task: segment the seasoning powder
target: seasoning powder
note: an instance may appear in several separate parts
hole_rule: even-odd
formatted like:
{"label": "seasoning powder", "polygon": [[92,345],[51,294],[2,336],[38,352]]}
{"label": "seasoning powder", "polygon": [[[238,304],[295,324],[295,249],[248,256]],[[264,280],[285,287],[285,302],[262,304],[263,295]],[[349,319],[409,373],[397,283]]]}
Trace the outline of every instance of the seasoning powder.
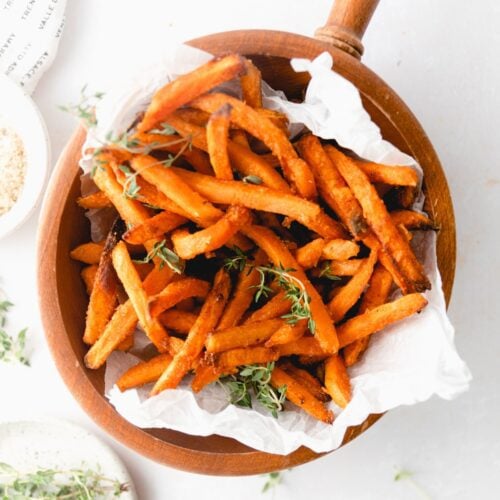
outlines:
{"label": "seasoning powder", "polygon": [[11,128],[0,120],[0,217],[7,212],[14,206],[19,197],[24,183],[26,171],[26,164],[25,153],[22,141],[18,134]]}

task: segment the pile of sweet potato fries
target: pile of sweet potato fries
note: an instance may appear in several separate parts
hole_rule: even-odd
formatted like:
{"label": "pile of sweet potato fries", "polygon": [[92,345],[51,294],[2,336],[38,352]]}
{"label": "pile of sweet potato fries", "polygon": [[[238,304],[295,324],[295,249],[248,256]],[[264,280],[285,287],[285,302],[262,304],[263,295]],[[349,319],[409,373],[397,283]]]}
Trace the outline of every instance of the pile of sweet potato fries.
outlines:
{"label": "pile of sweet potato fries", "polygon": [[[286,116],[262,106],[260,71],[247,58],[231,54],[213,60],[157,90],[144,114],[139,116],[129,132],[93,151],[95,192],[77,200],[81,208],[116,210],[117,218],[105,241],[80,245],[70,253],[73,258],[89,265],[81,271],[90,297],[83,341],[90,346],[84,362],[92,370],[101,367],[113,351],[132,349],[138,324],[154,347],[154,353],[122,375],[118,383],[121,391],[154,382],[151,395],[176,387],[188,374],[195,373],[190,386],[197,392],[218,379],[237,375],[247,366],[271,366],[269,383],[290,401],[323,422],[332,423],[334,415],[325,403],[331,399],[344,408],[351,398],[351,388],[346,366],[354,365],[366,349],[372,334],[423,309],[427,302],[422,293],[430,284],[410,245],[411,231],[433,228],[428,217],[410,209],[418,189],[419,177],[411,167],[382,165],[362,160],[306,131],[290,142]],[[241,100],[216,90],[219,85],[237,78],[241,85]],[[403,296],[388,303],[396,287]]]}

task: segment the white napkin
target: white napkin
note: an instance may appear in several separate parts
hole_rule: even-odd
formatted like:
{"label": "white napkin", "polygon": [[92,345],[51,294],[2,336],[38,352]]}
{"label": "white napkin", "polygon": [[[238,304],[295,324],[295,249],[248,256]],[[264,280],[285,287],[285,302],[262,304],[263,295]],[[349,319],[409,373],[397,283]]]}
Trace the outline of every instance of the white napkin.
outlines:
{"label": "white napkin", "polygon": [[64,15],[66,0],[31,0],[27,1],[5,0],[0,0],[0,70],[25,89],[28,94],[32,93],[41,76],[51,64],[56,54],[58,45],[64,26]]}
{"label": "white napkin", "polygon": [[[362,423],[372,413],[380,413],[400,405],[409,405],[428,399],[434,394],[449,400],[467,389],[472,375],[455,350],[454,330],[447,317],[435,252],[435,233],[429,232],[415,235],[415,246],[432,284],[432,290],[426,293],[429,304],[422,312],[373,336],[370,347],[359,363],[349,369],[353,390],[352,400],[343,411],[331,404],[336,416],[333,425],[326,425],[313,419],[292,405],[276,419],[257,406],[253,411],[228,405],[225,392],[218,384],[212,384],[195,396],[189,388],[189,380],[184,381],[178,389],[167,391],[148,399],[149,387],[121,393],[114,384],[121,373],[139,360],[133,355],[115,351],[107,362],[105,388],[107,397],[121,415],[134,424],[142,428],[164,427],[196,435],[217,434],[230,437],[259,450],[279,454],[287,454],[303,445],[317,452],[329,451],[339,446],[348,427]],[[420,171],[416,162],[383,139],[378,128],[363,108],[359,94],[352,84],[330,70],[332,63],[330,55],[325,53],[313,61],[292,60],[294,70],[309,71],[312,77],[304,104],[288,103],[283,95],[266,88],[266,104],[286,112],[291,122],[305,124],[316,134],[326,139],[333,139],[365,159],[396,165],[411,165]],[[109,130],[120,132],[126,130],[138,112],[143,109],[155,88],[169,80],[171,76],[189,70],[211,57],[197,50],[183,46],[168,60],[141,74],[140,79],[107,94],[97,110],[99,125],[90,135],[84,148],[97,145]],[[89,161],[85,159],[81,161],[83,169],[88,171]]]}

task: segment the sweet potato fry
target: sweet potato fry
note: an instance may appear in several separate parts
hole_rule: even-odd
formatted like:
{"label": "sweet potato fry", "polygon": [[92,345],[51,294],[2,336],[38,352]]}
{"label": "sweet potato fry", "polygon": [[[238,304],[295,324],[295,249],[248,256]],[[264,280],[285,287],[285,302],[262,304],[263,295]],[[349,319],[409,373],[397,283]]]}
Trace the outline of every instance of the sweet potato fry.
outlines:
{"label": "sweet potato fry", "polygon": [[117,346],[117,350],[123,351],[125,352],[130,350],[134,347],[135,343],[135,338],[133,333],[123,339]]}
{"label": "sweet potato fry", "polygon": [[233,129],[230,134],[231,140],[235,143],[248,149],[250,148],[247,135],[245,131],[241,129]]}
{"label": "sweet potato fry", "polygon": [[332,423],[334,419],[333,413],[324,406],[322,402],[315,398],[307,389],[304,385],[300,383],[278,367],[275,367],[272,373],[270,383],[276,388],[286,386],[286,398],[293,403],[315,418],[328,424]]}
{"label": "sweet potato fry", "polygon": [[280,291],[263,306],[250,314],[245,320],[243,324],[251,323],[257,321],[276,318],[289,312],[291,307],[291,303],[285,296],[285,291]]}
{"label": "sweet potato fry", "polygon": [[210,332],[214,330],[216,325],[219,320],[229,296],[231,284],[229,276],[224,269],[220,269],[216,275],[212,289],[209,293],[198,317],[195,323],[190,331],[180,352],[175,355],[172,362],[162,375],[153,388],[152,395],[157,394],[165,389],[174,388],[178,385],[187,372],[191,369],[193,363],[199,356],[204,346],[206,340]]}
{"label": "sweet potato fry", "polygon": [[201,391],[205,386],[210,384],[214,382],[219,379],[223,375],[228,375],[232,373],[236,373],[237,369],[230,369],[226,370],[218,368],[210,364],[205,363],[203,359],[198,365],[195,370],[195,375],[191,383],[191,387],[193,392],[197,393]]}
{"label": "sweet potato fry", "polygon": [[205,344],[208,353],[216,353],[242,347],[246,347],[262,343],[269,339],[274,332],[283,324],[283,320],[275,319],[271,319],[258,322],[251,323],[244,325],[231,327],[224,330],[218,331],[209,336]]}
{"label": "sweet potato fry", "polygon": [[279,353],[280,357],[293,355],[306,356],[328,357],[328,353],[324,351],[316,338],[308,336],[303,337],[288,343],[277,346],[276,347]]}
{"label": "sweet potato fry", "polygon": [[307,329],[307,322],[304,320],[302,320],[293,325],[288,323],[284,323],[276,330],[265,344],[265,347],[273,347],[278,345],[287,344],[296,340],[300,339],[305,333]]}
{"label": "sweet potato fry", "polygon": [[416,258],[409,244],[396,228],[383,202],[379,197],[375,189],[360,168],[349,158],[331,146],[327,146],[326,150],[340,172],[350,187],[363,208],[363,213],[372,229],[384,248],[392,258],[405,278],[404,293],[416,291],[422,291],[430,287],[429,281],[425,275],[423,268]]}
{"label": "sweet potato fry", "polygon": [[[99,339],[90,349],[85,357],[85,363],[88,368],[96,369],[102,366],[113,351],[128,337],[132,335],[136,327],[138,320],[133,306],[130,300],[128,300],[119,306],[116,310]],[[155,267],[146,278],[143,283],[144,290],[149,295],[153,295],[159,293],[168,283],[172,277],[172,271],[166,266],[162,268]]]}
{"label": "sweet potato fry", "polygon": [[344,347],[357,340],[372,334],[381,330],[387,326],[420,311],[427,305],[427,301],[423,295],[417,293],[413,293],[402,297],[392,302],[384,304],[352,318],[339,326],[338,331],[340,346]]}
{"label": "sweet potato fry", "polygon": [[406,229],[415,230],[419,230],[434,229],[434,225],[432,221],[425,214],[409,210],[397,210],[390,213],[391,219],[396,226],[403,225]]}
{"label": "sweet potato fry", "polygon": [[248,58],[246,61],[246,74],[240,78],[243,101],[249,106],[253,108],[262,108],[262,93],[261,88],[262,80],[260,71]]}
{"label": "sweet potato fry", "polygon": [[137,245],[142,244],[149,240],[159,238],[163,238],[165,233],[167,233],[187,222],[187,219],[179,215],[166,211],[164,211],[146,220],[142,223],[130,229],[124,234],[123,238],[127,243]]}
{"label": "sweet potato fry", "polygon": [[163,312],[159,317],[160,321],[167,329],[172,330],[178,333],[178,334],[187,335],[194,324],[198,315],[194,313],[186,311],[182,311],[177,309],[171,309]]}
{"label": "sweet potato fry", "polygon": [[[325,240],[321,238],[318,238],[297,249],[295,256],[300,266],[305,269],[316,267],[322,255],[325,244]],[[337,239],[332,241],[338,241]]]}
{"label": "sweet potato fry", "polygon": [[208,294],[210,286],[208,282],[198,279],[188,277],[168,284],[160,293],[150,300],[149,305],[149,312],[152,318],[158,317],[162,312],[171,308],[187,298],[194,297],[199,297],[204,298]]}
{"label": "sweet potato fry", "polygon": [[[176,110],[175,113],[178,116],[183,120],[191,124],[201,127],[205,128],[207,124],[210,117],[210,113],[197,109],[190,107],[183,107]],[[170,114],[168,118],[170,118]]]}
{"label": "sweet potato fry", "polygon": [[245,206],[252,209],[266,211],[286,215],[308,227],[325,238],[332,239],[345,237],[345,232],[341,225],[326,215],[322,209],[316,204],[296,196],[271,189],[261,185],[253,185],[235,181],[224,181],[192,172],[175,168],[169,168],[187,183],[190,187],[213,203]]}
{"label": "sweet potato fry", "polygon": [[111,261],[111,254],[120,239],[125,227],[121,220],[117,220],[113,225],[107,237],[103,251],[101,255],[94,283],[87,308],[85,330],[84,329],[83,341],[90,345],[94,344],[100,336],[104,330],[115,309],[117,302],[117,294],[118,280]]}
{"label": "sweet potato fry", "polygon": [[231,109],[230,104],[225,104],[212,114],[208,122],[206,130],[208,151],[213,169],[216,177],[220,179],[233,180],[233,174],[228,153],[228,139]]}
{"label": "sweet potato fry", "polygon": [[361,207],[344,180],[324,150],[318,138],[312,135],[306,135],[296,144],[301,155],[309,165],[313,172],[314,176],[320,195],[330,207],[340,218],[353,235],[357,237],[363,234],[367,228]]}
{"label": "sweet potato fry", "polygon": [[251,224],[252,220],[251,212],[246,208],[238,206],[232,206],[227,210],[226,214],[211,226],[195,233],[191,234],[185,229],[174,231],[172,235],[172,241],[175,251],[182,259],[189,260],[200,254],[210,252],[224,246],[238,231],[241,227]]}
{"label": "sweet potato fry", "polygon": [[231,120],[241,128],[245,130],[268,146],[275,155],[279,158],[286,178],[294,184],[299,194],[305,198],[315,198],[316,192],[314,178],[306,162],[298,157],[286,134],[268,119],[241,101],[221,93],[204,94],[190,104],[194,107],[212,113],[228,102],[232,107]]}
{"label": "sweet potato fry", "polygon": [[134,266],[136,269],[142,281],[150,274],[154,267],[154,266],[155,265],[150,262],[134,262]]}
{"label": "sweet potato fry", "polygon": [[169,354],[165,353],[158,355],[147,361],[142,361],[127,370],[119,379],[116,384],[122,392],[128,389],[140,387],[149,383],[156,382],[171,362],[172,358]]}
{"label": "sweet potato fry", "polygon": [[258,346],[257,347],[239,348],[233,349],[219,354],[216,359],[216,368],[218,368],[225,373],[230,369],[239,366],[251,364],[261,364],[275,361],[280,357],[276,350]]}
{"label": "sweet potato fry", "polygon": [[218,57],[194,70],[170,82],[156,92],[141,122],[138,126],[138,130],[142,132],[150,130],[159,124],[176,109],[189,102],[198,96],[227,81],[244,74],[246,70],[245,60],[240,56],[232,54],[222,57]]}
{"label": "sweet potato fry", "polygon": [[343,319],[345,315],[356,303],[366,287],[373,272],[373,269],[377,261],[377,252],[372,251],[369,257],[354,276],[350,279],[348,283],[342,287],[339,291],[333,298],[328,305],[331,317],[336,324]]}
{"label": "sweet potato fry", "polygon": [[280,363],[279,368],[285,371],[290,376],[296,380],[297,382],[301,384],[317,399],[324,402],[328,402],[331,398],[323,387],[318,379],[312,375],[306,370],[300,368],[294,365],[290,362],[283,362],[285,363]]}
{"label": "sweet potato fry", "polygon": [[335,403],[342,408],[345,408],[351,399],[351,386],[344,362],[340,355],[334,355],[325,360],[325,379],[324,381],[327,392]]}
{"label": "sweet potato fry", "polygon": [[145,179],[156,186],[161,192],[184,210],[190,214],[192,219],[198,222],[212,223],[219,219],[223,214],[220,210],[216,208],[194,191],[174,172],[173,168],[164,168],[160,166],[155,158],[145,155],[140,155],[133,158],[130,162],[131,167]]}
{"label": "sweet potato fry", "polygon": [[[371,277],[368,288],[363,296],[359,309],[359,315],[385,303],[389,296],[393,281],[389,272],[381,265],[377,264]],[[366,349],[370,340],[370,336],[366,336],[346,346],[343,351],[343,355],[346,366],[352,366],[359,358]]]}
{"label": "sweet potato fry", "polygon": [[97,191],[97,192],[78,198],[77,202],[79,206],[85,209],[96,209],[112,207],[113,206],[106,194],[101,191]]}
{"label": "sweet potato fry", "polygon": [[313,277],[320,277],[327,272],[333,276],[343,277],[344,276],[352,276],[358,272],[361,266],[362,266],[366,259],[350,259],[352,260],[327,261],[321,266],[315,269],[310,270]]}
{"label": "sweet potato fry", "polygon": [[335,329],[327,309],[315,287],[311,284],[306,275],[286,247],[272,231],[267,228],[260,226],[250,226],[242,229],[243,234],[255,241],[257,245],[265,251],[271,261],[277,266],[282,266],[287,269],[294,269],[289,271],[289,274],[298,280],[302,285],[309,298],[309,306],[311,317],[315,324],[315,330],[313,333],[321,345],[324,351],[331,353],[337,352],[338,346]]}
{"label": "sweet potato fry", "polygon": [[277,127],[281,130],[288,136],[288,126],[289,122],[286,115],[278,111],[266,108],[258,108],[256,110],[259,115],[267,119],[273,123]]}
{"label": "sweet potato fry", "polygon": [[353,161],[359,166],[372,183],[379,183],[398,186],[410,186],[415,187],[418,185],[419,179],[416,170],[408,166],[390,166],[364,160],[354,159]]}
{"label": "sweet potato fry", "polygon": [[73,249],[70,253],[70,257],[75,260],[91,265],[99,263],[104,246],[104,241],[95,243],[91,242],[82,244]]}
{"label": "sweet potato fry", "polygon": [[336,260],[341,261],[349,259],[358,255],[359,251],[359,245],[353,241],[341,239],[334,239],[328,241],[325,245],[321,257],[322,259],[331,260]]}
{"label": "sweet potato fry", "polygon": [[148,296],[142,285],[140,278],[131,260],[124,242],[119,242],[115,247],[112,253],[112,259],[115,270],[126,291],[141,325],[150,339],[160,352],[165,352],[168,348],[168,334],[158,320],[150,317],[148,305]]}
{"label": "sweet potato fry", "polygon": [[95,277],[97,272],[98,266],[97,264],[93,264],[85,267],[82,269],[81,274],[82,280],[84,281],[88,295],[90,296],[94,285]]}
{"label": "sweet potato fry", "polygon": [[237,325],[251,304],[253,300],[255,293],[254,287],[259,283],[259,274],[255,267],[263,264],[266,259],[264,252],[258,251],[253,262],[251,267],[248,265],[239,273],[237,283],[234,289],[233,295],[227,305],[217,327],[218,330],[223,330]]}

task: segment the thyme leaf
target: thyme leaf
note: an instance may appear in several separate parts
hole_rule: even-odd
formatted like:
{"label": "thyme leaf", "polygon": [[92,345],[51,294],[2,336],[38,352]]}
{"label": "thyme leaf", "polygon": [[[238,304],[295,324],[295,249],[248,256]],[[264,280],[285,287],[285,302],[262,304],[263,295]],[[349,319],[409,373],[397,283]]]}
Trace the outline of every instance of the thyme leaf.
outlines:
{"label": "thyme leaf", "polygon": [[6,330],[4,329],[7,321],[7,315],[13,304],[6,300],[0,301],[0,361],[5,362],[16,362],[30,367],[29,359],[25,353],[27,328],[22,329],[15,337],[8,334]]}
{"label": "thyme leaf", "polygon": [[87,94],[87,85],[84,85],[80,92],[80,101],[75,104],[71,104],[64,106],[59,106],[59,109],[74,115],[84,122],[87,128],[91,128],[96,126],[97,122],[95,114],[95,104],[104,96],[104,92],[96,92],[90,95]]}
{"label": "thyme leaf", "polygon": [[168,248],[166,239],[159,242],[155,243],[152,249],[146,256],[144,259],[136,260],[134,262],[141,263],[148,263],[156,257],[160,259],[160,270],[166,265],[172,269],[175,273],[182,274],[185,268],[185,264],[183,260],[172,250]]}
{"label": "thyme leaf", "polygon": [[279,484],[281,484],[283,478],[281,472],[272,472],[267,475],[267,479],[262,489],[262,493],[266,493],[270,490],[274,490]]}
{"label": "thyme leaf", "polygon": [[333,274],[332,275],[330,264],[326,263],[323,267],[319,273],[319,277],[322,278],[326,278],[330,280],[335,281],[341,280],[341,278],[340,277]]}
{"label": "thyme leaf", "polygon": [[227,271],[236,270],[241,272],[245,269],[248,260],[248,256],[244,253],[242,249],[235,245],[232,249],[234,253],[234,255],[225,259],[223,266]]}

